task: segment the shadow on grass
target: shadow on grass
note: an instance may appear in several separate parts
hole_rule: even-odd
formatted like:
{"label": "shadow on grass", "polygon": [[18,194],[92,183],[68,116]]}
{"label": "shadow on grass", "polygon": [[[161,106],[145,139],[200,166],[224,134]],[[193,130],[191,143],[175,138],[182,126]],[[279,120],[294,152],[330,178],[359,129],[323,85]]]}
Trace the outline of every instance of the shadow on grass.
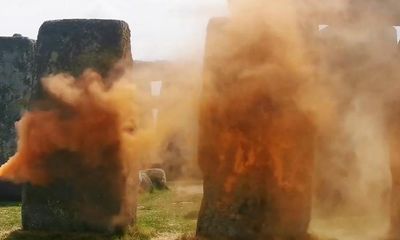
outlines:
{"label": "shadow on grass", "polygon": [[5,207],[17,207],[21,206],[21,202],[0,202],[0,208]]}
{"label": "shadow on grass", "polygon": [[85,233],[57,233],[29,231],[17,230],[10,233],[4,240],[150,240],[151,236],[142,233],[135,228],[132,228],[122,235],[109,235],[105,234]]}

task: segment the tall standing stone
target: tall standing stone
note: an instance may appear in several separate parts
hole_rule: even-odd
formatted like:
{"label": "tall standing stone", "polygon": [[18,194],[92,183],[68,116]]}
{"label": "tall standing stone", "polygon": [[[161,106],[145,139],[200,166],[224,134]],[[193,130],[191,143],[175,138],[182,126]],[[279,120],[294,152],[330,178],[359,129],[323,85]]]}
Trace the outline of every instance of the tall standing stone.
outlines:
{"label": "tall standing stone", "polygon": [[250,73],[268,60],[269,44],[261,38],[245,43],[236,40],[242,38],[244,34],[230,31],[230,19],[219,18],[211,20],[208,31],[208,37],[205,58],[205,74],[200,115],[198,160],[204,177],[204,195],[198,221],[197,235],[210,239],[306,239],[311,210],[311,201],[314,145],[314,127],[305,114],[300,111],[292,101],[285,96],[272,98],[264,83],[271,80],[261,75],[248,77],[245,72]]}
{"label": "tall standing stone", "polygon": [[86,69],[90,68],[95,70],[105,77],[110,73],[117,62],[123,61],[127,64],[131,64],[132,60],[130,40],[130,32],[129,27],[124,21],[104,20],[76,20],[68,20],[46,21],[40,28],[37,42],[36,61],[37,66],[35,79],[36,89],[39,93],[34,94],[40,98],[40,79],[46,75],[66,72],[74,76],[78,76]]}
{"label": "tall standing stone", "polygon": [[[321,129],[317,145],[314,206],[315,231],[321,223],[332,226],[329,222],[335,222],[337,218],[350,219],[353,224],[358,221],[365,227],[369,226],[378,229],[384,229],[388,224],[390,181],[388,154],[386,150],[389,138],[382,132],[386,124],[381,126],[383,119],[386,114],[387,100],[379,95],[387,92],[394,80],[393,61],[396,45],[396,36],[394,28],[389,25],[376,23],[367,28],[368,23],[366,19],[359,22],[338,23],[330,25],[320,33],[319,42],[319,56],[318,68],[320,73],[319,80],[329,87],[330,93],[335,100],[335,110],[331,113],[333,121],[325,129]],[[347,228],[342,227],[343,232],[355,233],[353,226],[347,224]],[[375,170],[375,174],[365,174],[372,165]],[[385,85],[379,82],[385,78]],[[370,35],[379,36],[373,39]]]}
{"label": "tall standing stone", "polygon": [[398,107],[400,103],[398,99],[392,103],[393,111],[388,118],[387,128],[387,132],[389,143],[391,165],[392,189],[390,197],[391,197],[390,214],[390,226],[389,239],[397,240],[400,239],[400,232],[399,228],[400,224],[400,153],[399,149],[400,145],[400,127],[399,120],[400,112]]}
{"label": "tall standing stone", "polygon": [[[321,31],[313,47],[319,52],[316,65],[319,72],[319,82],[328,87],[335,107],[331,112],[330,123],[320,130],[316,153],[315,190],[313,205],[313,222],[310,229],[321,237],[326,234],[335,239],[339,227],[341,231],[340,236],[344,238],[349,235],[367,238],[369,233],[377,237],[386,235],[390,222],[390,215],[392,215],[392,233],[398,240],[399,234],[400,213],[397,202],[399,202],[399,177],[398,138],[394,137],[398,134],[398,102],[393,102],[393,88],[398,85],[398,73],[396,31],[392,26],[397,22],[399,1],[354,0],[349,2],[346,8],[326,8],[320,22],[329,26]],[[353,226],[364,226],[359,229]],[[367,234],[365,229],[371,229]],[[344,220],[337,222],[339,218]]]}
{"label": "tall standing stone", "polygon": [[[114,232],[124,229],[134,222],[136,211],[137,174],[134,169],[131,175],[136,177],[126,176],[118,154],[118,146],[110,146],[105,149],[101,149],[104,164],[96,169],[89,169],[83,165],[82,157],[79,153],[64,151],[55,152],[49,159],[55,171],[70,171],[75,179],[57,179],[48,186],[44,187],[25,185],[23,189],[22,223],[24,230],[65,231],[79,231]],[[115,74],[114,65],[121,61],[129,65],[132,61],[130,42],[130,31],[128,26],[125,22],[113,20],[62,20],[45,22],[40,29],[37,42],[36,61],[37,71],[35,81],[36,86],[34,108],[49,107],[49,104],[35,104],[52,100],[47,99],[40,85],[40,79],[50,74],[67,73],[78,76],[87,68],[94,69],[106,79],[108,75]]]}
{"label": "tall standing stone", "polygon": [[[0,165],[5,163],[16,151],[16,137],[15,122],[19,120],[22,111],[27,107],[32,89],[32,72],[34,48],[34,41],[16,34],[14,37],[0,37],[0,110],[1,114],[0,119]],[[20,198],[20,188],[8,183],[0,182],[0,200],[8,200]]]}

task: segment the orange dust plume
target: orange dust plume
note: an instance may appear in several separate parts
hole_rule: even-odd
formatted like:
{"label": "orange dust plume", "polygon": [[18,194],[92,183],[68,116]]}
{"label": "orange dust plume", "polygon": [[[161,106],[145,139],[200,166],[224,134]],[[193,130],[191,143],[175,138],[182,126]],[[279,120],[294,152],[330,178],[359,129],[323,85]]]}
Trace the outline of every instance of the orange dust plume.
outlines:
{"label": "orange dust plume", "polygon": [[[399,237],[398,225],[400,221],[400,156],[398,152],[399,114],[398,39],[393,25],[398,25],[399,1],[356,0],[350,1],[286,0],[276,1],[251,0],[230,0],[230,18],[215,19],[210,22],[206,47],[204,85],[201,101],[199,135],[199,161],[205,180],[205,195],[198,228],[200,234],[225,234],[221,224],[214,228],[211,219],[218,223],[238,224],[231,228],[241,229],[243,225],[251,229],[261,229],[265,226],[286,231],[291,224],[286,222],[277,228],[275,219],[282,221],[296,215],[305,219],[302,224],[295,223],[293,229],[310,223],[309,232],[319,237],[351,240],[356,239],[382,239],[390,229]],[[266,234],[248,239],[267,239]],[[273,216],[270,209],[280,213]]]}
{"label": "orange dust plume", "polygon": [[[6,180],[18,183],[29,183],[37,185],[46,185],[55,180],[66,179],[76,176],[77,169],[64,168],[75,163],[59,164],[60,158],[54,158],[55,154],[72,153],[77,155],[82,162],[78,163],[88,169],[96,169],[110,166],[110,161],[121,161],[116,164],[127,172],[135,157],[136,125],[135,86],[123,77],[115,81],[109,86],[105,84],[105,80],[97,73],[91,70],[87,70],[77,79],[71,76],[64,74],[50,76],[42,80],[43,88],[48,97],[46,101],[48,106],[25,113],[22,118],[16,125],[18,132],[18,151],[9,161],[0,168],[0,178]],[[118,157],[114,158],[104,157],[116,153]],[[69,157],[64,161],[70,161]]]}

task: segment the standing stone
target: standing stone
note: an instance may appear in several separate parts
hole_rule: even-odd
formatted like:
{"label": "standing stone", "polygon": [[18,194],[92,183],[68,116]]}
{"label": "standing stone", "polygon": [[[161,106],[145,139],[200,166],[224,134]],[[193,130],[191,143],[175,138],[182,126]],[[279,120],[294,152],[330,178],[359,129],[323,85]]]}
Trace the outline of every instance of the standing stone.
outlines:
{"label": "standing stone", "polygon": [[[315,45],[318,50],[317,68],[320,73],[319,82],[329,88],[329,94],[334,101],[335,109],[331,110],[330,122],[321,130],[316,153],[315,190],[313,205],[313,220],[311,226],[311,231],[322,237],[327,235],[333,238],[347,238],[347,236],[357,236],[361,239],[373,234],[375,238],[383,237],[387,234],[392,216],[392,235],[399,239],[400,210],[396,202],[399,202],[399,160],[397,139],[399,117],[397,103],[392,101],[393,95],[399,95],[392,90],[398,83],[398,64],[395,60],[398,56],[395,29],[391,26],[396,25],[399,1],[354,0],[349,2],[347,7],[338,9],[330,8],[325,9],[321,22],[330,26],[321,31]],[[364,226],[358,229],[353,226]],[[340,223],[336,219],[343,219]],[[364,229],[371,229],[368,233]],[[340,233],[336,232],[340,228]]]}
{"label": "standing stone", "polygon": [[[0,119],[0,165],[5,163],[16,151],[16,137],[15,122],[19,120],[21,113],[27,106],[32,88],[32,72],[34,48],[34,41],[16,34],[14,37],[0,37],[0,110],[1,114]],[[8,183],[0,182],[0,200],[14,200],[20,198],[20,188]]]}
{"label": "standing stone", "polygon": [[[50,186],[40,187],[28,184],[23,187],[22,223],[24,230],[65,231],[75,231],[118,232],[124,229],[134,222],[136,211],[137,178],[138,174],[135,168],[130,176],[126,176],[118,154],[118,146],[111,146],[106,149],[102,149],[105,164],[95,169],[89,169],[84,165],[80,154],[66,151],[58,151],[49,157],[52,167],[56,171],[73,173],[73,179],[62,179],[53,181]],[[132,61],[130,42],[130,31],[128,26],[125,22],[113,20],[61,20],[45,22],[40,29],[37,44],[36,59],[37,71],[35,81],[36,87],[34,108],[39,108],[50,105],[40,103],[50,101],[44,95],[40,85],[40,79],[47,75],[65,72],[77,77],[87,68],[93,69],[100,73],[105,79],[111,74],[116,74],[114,65],[122,60],[129,65]]]}
{"label": "standing stone", "polygon": [[389,115],[388,119],[387,128],[387,134],[389,138],[389,144],[391,165],[392,189],[390,197],[391,197],[390,214],[390,230],[389,234],[388,239],[395,240],[400,239],[400,232],[399,228],[400,224],[400,153],[399,149],[400,145],[400,126],[399,121],[400,115],[400,111],[398,107],[400,105],[400,101],[398,100],[393,103],[393,112]]}
{"label": "standing stone", "polygon": [[[268,43],[261,38],[249,43],[242,44],[240,48],[235,47],[241,42],[231,39],[240,39],[243,34],[230,31],[230,19],[219,18],[211,20],[208,31],[208,37],[205,58],[205,75],[199,126],[199,162],[204,178],[204,195],[198,221],[197,236],[209,239],[306,239],[311,210],[311,202],[314,143],[314,127],[305,115],[288,99],[272,99],[264,85],[268,79],[253,77],[246,77],[242,70],[246,69],[250,72],[262,64],[269,51]],[[252,88],[254,84],[259,87]]]}
{"label": "standing stone", "polygon": [[66,72],[76,77],[80,75],[84,70],[90,68],[95,70],[105,77],[109,74],[111,70],[115,71],[114,67],[117,62],[122,61],[126,64],[132,64],[132,59],[130,41],[130,32],[129,27],[124,21],[104,20],[76,20],[69,20],[47,21],[40,27],[38,38],[36,56],[37,72],[35,78],[36,89],[35,97],[41,98],[40,79],[46,75]]}
{"label": "standing stone", "polygon": [[[389,140],[383,131],[386,127],[382,120],[386,114],[387,98],[383,97],[393,83],[394,78],[393,61],[396,45],[396,36],[394,28],[389,25],[376,22],[369,27],[370,21],[368,14],[367,19],[345,22],[334,23],[320,33],[319,44],[319,59],[318,68],[320,72],[319,81],[330,87],[330,93],[335,101],[335,111],[331,113],[333,121],[326,128],[321,130],[316,153],[315,190],[313,209],[313,231],[317,232],[321,224],[332,227],[330,232],[335,232],[335,225],[338,218],[347,219],[351,224],[347,224],[342,227],[342,234],[352,234],[356,232],[352,224],[362,224],[366,228],[375,228],[379,235],[384,235],[385,227],[389,225],[389,213],[391,180],[389,170],[390,165],[387,150]],[[365,174],[370,169],[374,169],[374,174]],[[365,229],[359,229],[361,235]],[[380,83],[385,78],[385,84]]]}

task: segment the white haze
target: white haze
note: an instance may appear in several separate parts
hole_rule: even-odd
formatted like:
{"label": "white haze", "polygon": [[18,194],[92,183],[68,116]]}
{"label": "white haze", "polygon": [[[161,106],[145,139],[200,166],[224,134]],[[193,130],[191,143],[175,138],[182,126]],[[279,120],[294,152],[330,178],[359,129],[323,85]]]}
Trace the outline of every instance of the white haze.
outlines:
{"label": "white haze", "polygon": [[5,0],[0,0],[1,5],[0,12],[0,36],[12,36],[15,32],[36,40],[39,27],[44,21],[53,19],[78,18],[119,19],[126,21],[130,26],[132,31],[132,43],[135,59],[146,60],[173,59],[180,55],[194,55],[202,52],[205,36],[205,31],[209,18],[216,15],[225,15],[227,11],[226,0],[220,0],[96,0],[87,1],[77,0],[15,0],[11,1]]}

